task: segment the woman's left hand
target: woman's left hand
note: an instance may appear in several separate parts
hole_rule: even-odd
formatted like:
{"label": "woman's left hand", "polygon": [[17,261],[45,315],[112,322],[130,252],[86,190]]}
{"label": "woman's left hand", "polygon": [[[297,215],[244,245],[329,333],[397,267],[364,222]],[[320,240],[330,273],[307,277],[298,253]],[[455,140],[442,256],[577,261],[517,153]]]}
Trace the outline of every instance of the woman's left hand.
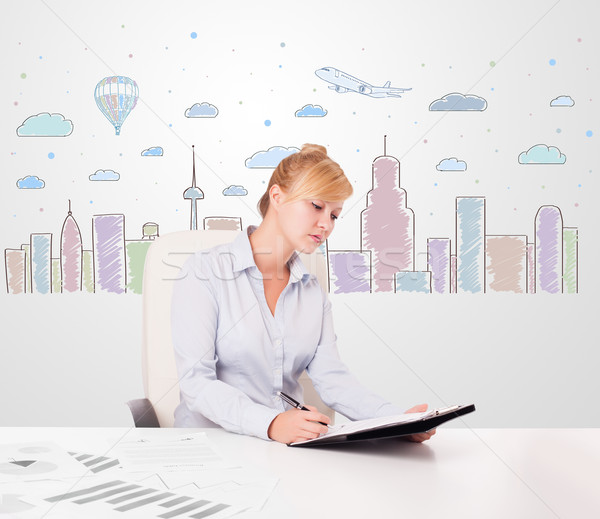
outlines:
{"label": "woman's left hand", "polygon": [[[428,440],[436,433],[436,429],[432,429],[432,430],[425,432],[401,437],[401,439],[408,441],[420,443],[424,441]],[[419,404],[406,411],[406,413],[411,413],[424,412],[428,409],[428,404]]]}

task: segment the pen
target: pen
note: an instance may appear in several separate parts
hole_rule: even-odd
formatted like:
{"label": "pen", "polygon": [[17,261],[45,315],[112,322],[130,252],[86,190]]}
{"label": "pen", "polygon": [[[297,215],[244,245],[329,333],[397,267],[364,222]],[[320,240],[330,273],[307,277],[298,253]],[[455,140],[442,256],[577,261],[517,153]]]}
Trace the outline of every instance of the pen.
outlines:
{"label": "pen", "polygon": [[[277,394],[280,398],[293,407],[304,411],[310,411],[310,409],[309,409],[288,395],[282,392],[278,391]],[[322,425],[327,426],[327,424],[319,421],[318,423]]]}

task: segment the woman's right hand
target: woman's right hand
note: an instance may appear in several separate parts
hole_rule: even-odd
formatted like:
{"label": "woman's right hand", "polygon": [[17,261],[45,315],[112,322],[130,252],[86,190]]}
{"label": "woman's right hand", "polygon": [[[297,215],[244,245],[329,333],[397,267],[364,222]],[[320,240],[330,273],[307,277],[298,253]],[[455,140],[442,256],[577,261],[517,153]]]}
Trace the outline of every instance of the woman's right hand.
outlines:
{"label": "woman's right hand", "polygon": [[268,436],[273,440],[287,444],[291,443],[315,438],[327,432],[329,428],[317,422],[329,424],[331,420],[327,416],[321,413],[313,406],[305,406],[311,410],[307,411],[296,409],[291,409],[276,416],[271,423],[268,429]]}

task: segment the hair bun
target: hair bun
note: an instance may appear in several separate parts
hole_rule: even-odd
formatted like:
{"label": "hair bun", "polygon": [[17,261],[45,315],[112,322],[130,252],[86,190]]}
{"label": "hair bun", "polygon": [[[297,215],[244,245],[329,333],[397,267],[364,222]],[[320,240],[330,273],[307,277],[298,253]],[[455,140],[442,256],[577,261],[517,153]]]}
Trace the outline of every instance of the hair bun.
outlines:
{"label": "hair bun", "polygon": [[316,152],[321,153],[325,155],[327,155],[327,151],[325,147],[321,145],[307,143],[302,146],[301,153],[309,153]]}

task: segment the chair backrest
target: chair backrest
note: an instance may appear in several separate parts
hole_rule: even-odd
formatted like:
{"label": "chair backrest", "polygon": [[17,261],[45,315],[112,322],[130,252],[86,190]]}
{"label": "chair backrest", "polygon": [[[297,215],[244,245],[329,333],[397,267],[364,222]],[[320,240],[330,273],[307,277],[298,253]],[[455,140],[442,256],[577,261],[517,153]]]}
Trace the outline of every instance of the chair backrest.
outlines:
{"label": "chair backrest", "polygon": [[[155,239],[148,251],[144,267],[143,292],[142,370],[145,395],[153,405],[161,427],[173,427],[174,411],[180,401],[178,379],[171,336],[171,304],[173,284],[186,260],[197,251],[233,241],[240,231],[216,230],[196,230],[171,233]],[[327,287],[327,273],[326,262],[323,254],[318,251],[310,255],[300,255],[309,273],[316,275],[322,287]],[[333,420],[334,412],[321,401],[305,371],[300,379],[304,392],[305,402],[316,406]]]}

